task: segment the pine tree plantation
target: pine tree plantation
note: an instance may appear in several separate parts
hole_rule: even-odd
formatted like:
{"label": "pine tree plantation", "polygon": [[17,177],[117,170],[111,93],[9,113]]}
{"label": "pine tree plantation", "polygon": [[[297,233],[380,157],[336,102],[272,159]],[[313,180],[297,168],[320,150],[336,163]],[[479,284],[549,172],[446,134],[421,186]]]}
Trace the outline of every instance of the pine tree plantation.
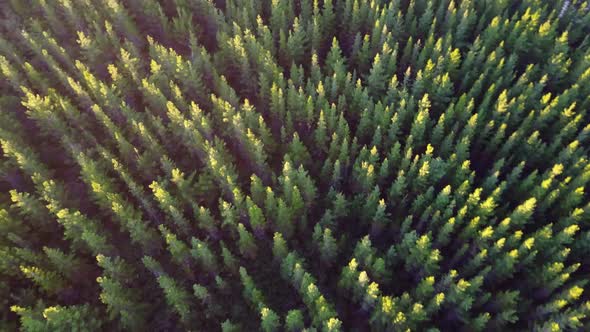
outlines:
{"label": "pine tree plantation", "polygon": [[582,331],[590,327],[590,160],[590,5],[585,1],[428,0],[106,0],[6,0],[0,6],[0,331],[49,331]]}

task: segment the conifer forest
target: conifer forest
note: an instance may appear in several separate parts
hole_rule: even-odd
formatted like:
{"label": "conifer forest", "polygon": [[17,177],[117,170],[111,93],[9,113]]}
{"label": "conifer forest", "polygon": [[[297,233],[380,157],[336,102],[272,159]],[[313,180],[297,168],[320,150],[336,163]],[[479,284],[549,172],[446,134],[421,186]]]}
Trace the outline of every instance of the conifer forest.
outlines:
{"label": "conifer forest", "polygon": [[368,331],[524,331],[590,331],[590,1],[575,0],[0,0],[0,331],[50,332],[139,331],[305,332]]}

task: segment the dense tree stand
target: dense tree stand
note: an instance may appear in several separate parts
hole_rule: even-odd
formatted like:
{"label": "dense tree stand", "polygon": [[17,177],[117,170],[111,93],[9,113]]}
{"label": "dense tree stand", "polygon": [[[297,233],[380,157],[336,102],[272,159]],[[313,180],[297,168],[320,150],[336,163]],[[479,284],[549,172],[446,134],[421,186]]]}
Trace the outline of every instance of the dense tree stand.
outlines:
{"label": "dense tree stand", "polygon": [[0,331],[262,331],[266,332],[407,331],[581,331],[590,327],[590,214],[590,6],[584,1],[424,0],[0,0]]}

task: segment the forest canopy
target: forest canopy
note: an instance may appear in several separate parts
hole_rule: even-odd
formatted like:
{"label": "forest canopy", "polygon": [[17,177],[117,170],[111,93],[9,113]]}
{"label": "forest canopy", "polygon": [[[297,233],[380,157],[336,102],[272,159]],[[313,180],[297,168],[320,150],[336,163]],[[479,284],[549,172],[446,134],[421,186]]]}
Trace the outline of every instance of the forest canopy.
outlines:
{"label": "forest canopy", "polygon": [[0,2],[0,331],[318,331],[575,331],[590,327],[590,188],[590,3],[582,1],[434,0],[8,0]]}

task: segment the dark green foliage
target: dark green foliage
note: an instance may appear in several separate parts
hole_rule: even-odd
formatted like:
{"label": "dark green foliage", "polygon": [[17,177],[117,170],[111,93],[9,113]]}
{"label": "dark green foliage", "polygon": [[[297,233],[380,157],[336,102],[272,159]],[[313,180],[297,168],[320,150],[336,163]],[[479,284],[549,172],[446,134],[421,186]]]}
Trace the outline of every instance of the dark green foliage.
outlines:
{"label": "dark green foliage", "polygon": [[13,0],[0,3],[0,331],[55,331],[579,331],[590,325],[590,222],[590,113],[590,9],[585,1],[270,0],[186,1],[137,0],[79,1]]}

